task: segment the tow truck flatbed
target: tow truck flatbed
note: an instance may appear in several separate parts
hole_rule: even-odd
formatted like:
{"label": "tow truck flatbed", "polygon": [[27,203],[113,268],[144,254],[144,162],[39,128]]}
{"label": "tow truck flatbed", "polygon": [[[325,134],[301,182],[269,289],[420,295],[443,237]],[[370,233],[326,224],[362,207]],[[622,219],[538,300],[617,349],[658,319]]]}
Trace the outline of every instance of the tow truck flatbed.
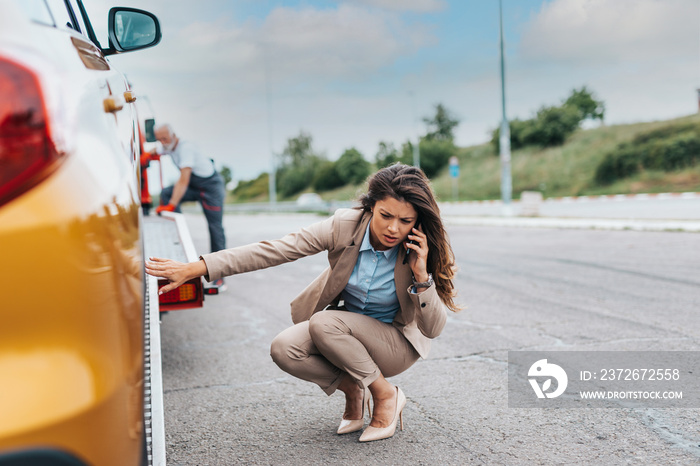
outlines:
{"label": "tow truck flatbed", "polygon": [[[151,276],[146,276],[146,290],[145,301],[146,313],[144,327],[145,346],[144,361],[145,385],[144,406],[147,458],[148,466],[166,466],[161,349],[160,332],[160,313],[172,310],[202,307],[204,296],[203,280],[199,278],[188,281],[177,289],[159,296],[157,290],[167,282]],[[158,216],[147,216],[143,218],[143,227],[144,251],[147,257],[162,257],[184,262],[196,260],[197,256],[184,217],[177,213],[165,212]]]}
{"label": "tow truck flatbed", "polygon": [[[164,212],[159,216],[148,216],[143,218],[144,244],[144,249],[147,257],[156,257],[172,259],[181,262],[191,262],[197,260],[197,255],[184,218],[180,213]],[[159,309],[161,313],[173,310],[202,307],[205,293],[202,278],[196,278],[188,281],[176,289],[159,296]],[[167,280],[158,279],[157,289],[167,284]]]}

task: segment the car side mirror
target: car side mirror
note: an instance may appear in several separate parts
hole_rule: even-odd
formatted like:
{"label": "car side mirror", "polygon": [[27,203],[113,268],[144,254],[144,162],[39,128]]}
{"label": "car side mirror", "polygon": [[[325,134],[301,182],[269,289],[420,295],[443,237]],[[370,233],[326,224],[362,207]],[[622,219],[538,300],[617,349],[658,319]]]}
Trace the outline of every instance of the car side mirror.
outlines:
{"label": "car side mirror", "polygon": [[103,51],[105,55],[142,49],[154,46],[160,42],[161,38],[161,31],[159,22],[155,15],[149,12],[133,8],[119,7],[110,8],[108,19],[109,49]]}

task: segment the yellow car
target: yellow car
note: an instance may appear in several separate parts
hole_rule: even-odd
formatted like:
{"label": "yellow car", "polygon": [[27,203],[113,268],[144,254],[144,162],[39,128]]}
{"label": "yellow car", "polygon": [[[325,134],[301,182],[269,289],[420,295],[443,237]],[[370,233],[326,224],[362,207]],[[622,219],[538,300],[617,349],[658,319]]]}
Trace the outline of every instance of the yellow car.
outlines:
{"label": "yellow car", "polygon": [[144,290],[139,189],[139,138],[134,96],[125,77],[104,57],[112,54],[153,46],[161,40],[159,21],[151,14],[137,9],[113,8],[109,15],[109,47],[99,45],[82,1],[3,0],[0,9],[0,464],[53,464],[130,465],[145,464],[144,415]]}

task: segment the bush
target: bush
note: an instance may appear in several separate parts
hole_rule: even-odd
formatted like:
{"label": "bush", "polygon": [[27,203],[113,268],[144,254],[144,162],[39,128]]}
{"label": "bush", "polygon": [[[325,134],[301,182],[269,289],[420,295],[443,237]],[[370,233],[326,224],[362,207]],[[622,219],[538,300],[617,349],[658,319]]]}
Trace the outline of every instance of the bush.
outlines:
{"label": "bush", "polygon": [[607,154],[596,169],[595,180],[599,185],[605,185],[634,174],[643,169],[670,171],[692,166],[700,162],[700,131],[694,126],[682,126],[678,127],[668,127],[638,135],[629,143],[620,144],[615,150]]}
{"label": "bush", "polygon": [[[509,123],[511,145],[511,149],[514,150],[519,149],[525,146],[524,134],[528,133],[533,131],[533,127],[538,123],[534,119],[526,120],[512,119]],[[492,131],[492,135],[491,142],[495,149],[495,154],[498,155],[500,151],[500,127],[499,127]]]}
{"label": "bush", "polygon": [[599,185],[608,185],[613,183],[618,177],[618,176],[615,164],[616,164],[616,160],[614,156],[610,154],[606,154],[602,161],[598,165],[595,172],[594,178],[595,182]]}
{"label": "bush", "polygon": [[597,119],[603,122],[605,111],[605,104],[601,101],[595,100],[593,95],[584,85],[580,90],[574,89],[563,105],[575,109],[579,114],[580,120],[591,119]]}
{"label": "bush", "polygon": [[[568,137],[576,130],[584,119],[598,119],[603,120],[605,109],[604,103],[594,99],[592,94],[585,86],[578,90],[574,89],[569,97],[565,100],[561,106],[543,107],[539,110],[534,118],[527,120],[521,120],[515,119],[509,122],[511,148],[515,150],[525,146],[533,145],[544,147],[549,147],[563,144]],[[491,143],[494,145],[496,154],[500,153],[500,127],[492,131]]]}
{"label": "bush", "polygon": [[232,193],[238,199],[243,201],[255,198],[268,193],[269,187],[269,177],[268,173],[261,173],[256,179],[244,181],[240,181]]}
{"label": "bush", "polygon": [[[536,124],[536,120],[525,120],[513,119],[509,124],[511,136],[511,147],[513,150],[521,148],[526,145],[524,135],[532,131],[532,127]],[[500,150],[499,146],[496,147]],[[498,136],[500,138],[500,132]]]}
{"label": "bush", "polygon": [[677,170],[692,166],[700,162],[700,134],[686,133],[675,137],[669,140],[665,145],[663,152],[663,160],[661,167],[666,171]]}
{"label": "bush", "polygon": [[636,135],[631,142],[634,144],[639,145],[657,140],[665,140],[682,133],[697,131],[696,124],[691,123],[689,124],[673,125],[667,126],[643,133]]}
{"label": "bush", "polygon": [[401,160],[398,152],[392,143],[381,141],[376,155],[375,156],[376,164],[379,169],[392,165],[397,162]]}
{"label": "bush", "polygon": [[402,144],[401,154],[397,161],[407,165],[413,165],[414,158],[413,153],[414,143],[409,140]]}
{"label": "bush", "polygon": [[522,137],[523,145],[538,145],[544,147],[554,146],[563,144],[567,137],[573,133],[578,127],[581,121],[579,112],[574,108],[567,106],[560,107],[543,107],[537,112],[537,116],[534,123],[523,129]]}
{"label": "bush", "polygon": [[451,140],[422,139],[419,146],[420,156],[420,164],[421,168],[425,173],[427,177],[431,178],[447,165],[450,157],[456,153],[456,148]]}
{"label": "bush", "polygon": [[320,162],[316,169],[312,183],[314,190],[318,192],[327,191],[343,186],[345,183],[339,175],[337,171],[335,163],[325,160]]}
{"label": "bush", "polygon": [[366,161],[361,153],[353,147],[344,152],[335,164],[336,171],[343,182],[353,184],[359,184],[363,182],[371,172],[370,163]]}
{"label": "bush", "polygon": [[619,146],[616,152],[607,154],[596,169],[594,178],[596,182],[601,185],[605,185],[610,184],[618,179],[630,176],[638,172],[640,168],[638,153],[631,144],[624,144]]}
{"label": "bush", "polygon": [[313,167],[287,167],[277,171],[277,190],[282,197],[289,197],[302,191],[310,185],[313,178]]}
{"label": "bush", "polygon": [[[580,113],[576,108],[567,106],[559,107],[543,107],[537,113],[536,118],[525,120],[514,119],[509,122],[511,146],[512,151],[527,146],[534,146],[549,147],[563,144],[568,137],[577,129],[581,121]],[[500,153],[500,127],[492,131],[491,143],[494,145],[496,154]]]}

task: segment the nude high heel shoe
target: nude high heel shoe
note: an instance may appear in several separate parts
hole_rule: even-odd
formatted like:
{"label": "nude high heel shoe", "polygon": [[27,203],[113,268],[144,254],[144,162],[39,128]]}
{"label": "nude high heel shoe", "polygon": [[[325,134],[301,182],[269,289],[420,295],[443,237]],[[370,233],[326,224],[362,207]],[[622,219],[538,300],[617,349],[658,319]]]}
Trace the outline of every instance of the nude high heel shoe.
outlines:
{"label": "nude high heel shoe", "polygon": [[362,417],[357,420],[350,420],[342,419],[337,431],[337,434],[343,434],[350,433],[358,431],[362,429],[364,425],[365,406],[368,413],[369,411],[370,394],[369,389],[365,387],[364,390],[362,404]]}
{"label": "nude high heel shoe", "polygon": [[365,442],[385,439],[393,436],[395,432],[397,421],[399,421],[401,430],[403,430],[402,412],[406,403],[406,397],[400,388],[396,386],[397,394],[396,407],[394,417],[392,423],[386,427],[380,428],[369,426],[363,432],[359,440],[361,442]]}

